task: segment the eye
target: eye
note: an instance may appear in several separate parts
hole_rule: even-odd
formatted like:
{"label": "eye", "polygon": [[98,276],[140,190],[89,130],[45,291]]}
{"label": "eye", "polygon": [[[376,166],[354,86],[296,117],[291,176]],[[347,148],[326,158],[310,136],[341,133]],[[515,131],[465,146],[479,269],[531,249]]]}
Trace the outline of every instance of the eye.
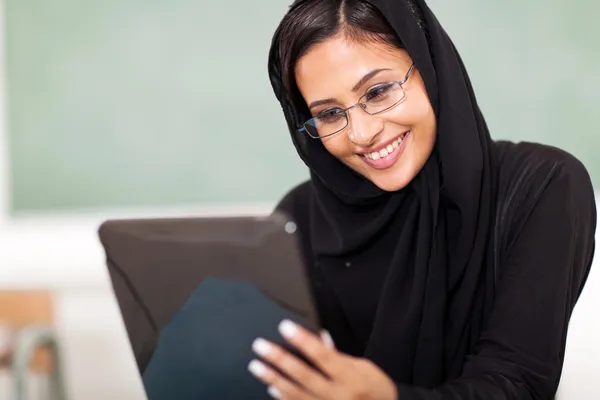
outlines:
{"label": "eye", "polygon": [[339,119],[344,117],[344,113],[341,109],[337,108],[333,108],[335,109],[328,109],[321,112],[316,118],[320,123],[333,123],[339,121]]}
{"label": "eye", "polygon": [[384,100],[390,95],[394,88],[395,83],[387,83],[380,85],[376,86],[369,90],[365,95],[365,101],[370,102],[376,102]]}

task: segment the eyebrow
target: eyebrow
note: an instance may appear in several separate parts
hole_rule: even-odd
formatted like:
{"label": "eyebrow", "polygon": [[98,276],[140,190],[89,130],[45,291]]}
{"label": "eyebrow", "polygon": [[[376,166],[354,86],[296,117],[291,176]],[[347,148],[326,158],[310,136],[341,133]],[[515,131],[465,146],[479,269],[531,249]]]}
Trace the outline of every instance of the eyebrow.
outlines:
{"label": "eyebrow", "polygon": [[[353,86],[352,91],[355,92],[359,90],[364,84],[374,77],[379,73],[383,71],[389,71],[389,68],[382,68],[378,69],[374,69],[366,74]],[[326,98],[328,99],[317,100],[309,104],[309,110],[320,105],[336,102],[336,98]]]}

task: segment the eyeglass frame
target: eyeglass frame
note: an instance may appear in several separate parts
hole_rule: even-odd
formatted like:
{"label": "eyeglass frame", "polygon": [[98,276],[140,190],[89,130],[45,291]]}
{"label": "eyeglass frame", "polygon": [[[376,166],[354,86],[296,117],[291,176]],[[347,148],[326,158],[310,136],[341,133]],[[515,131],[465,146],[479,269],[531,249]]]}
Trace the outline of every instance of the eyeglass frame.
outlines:
{"label": "eyeglass frame", "polygon": [[389,81],[381,84],[397,83],[400,87],[404,95],[398,101],[382,110],[373,113],[369,113],[366,109],[366,103],[359,101],[369,93],[369,90],[360,97],[358,102],[340,111],[341,114],[345,117],[346,121],[346,125],[342,128],[330,134],[324,136],[320,136],[316,137],[311,135],[305,126],[308,122],[318,117],[322,112],[318,115],[309,119],[301,125],[303,126],[297,129],[300,133],[305,132],[310,138],[315,139],[321,139],[329,137],[335,135],[343,130],[348,127],[349,122],[349,118],[348,111],[358,105],[365,112],[370,115],[376,115],[385,112],[399,104],[406,97],[403,85],[408,81],[412,72],[415,68],[415,63],[412,63],[403,80],[401,81]]}

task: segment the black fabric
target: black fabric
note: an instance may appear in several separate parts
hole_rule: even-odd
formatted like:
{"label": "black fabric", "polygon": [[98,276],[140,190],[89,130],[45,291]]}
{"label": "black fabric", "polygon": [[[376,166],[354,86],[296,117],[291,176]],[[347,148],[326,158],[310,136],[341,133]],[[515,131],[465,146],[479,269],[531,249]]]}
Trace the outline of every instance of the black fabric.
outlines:
{"label": "black fabric", "polygon": [[[421,73],[437,117],[438,135],[436,149],[422,171],[408,188],[394,193],[383,192],[366,179],[352,172],[326,151],[320,142],[296,133],[296,129],[307,116],[298,114],[286,100],[282,85],[276,39],[271,52],[270,72],[275,91],[281,101],[297,150],[311,170],[314,193],[314,205],[311,209],[313,250],[319,256],[337,256],[368,251],[373,241],[385,241],[391,243],[385,250],[370,253],[371,263],[390,266],[383,287],[372,330],[365,353],[398,379],[424,385],[438,384],[444,376],[459,376],[460,364],[453,363],[457,355],[463,355],[479,335],[484,317],[488,313],[493,295],[493,265],[490,261],[489,247],[494,206],[496,172],[490,154],[490,137],[463,65],[449,38],[426,5],[420,4],[429,33],[429,40],[405,1],[371,1],[381,11],[395,30]],[[455,245],[449,249],[447,232],[455,236]],[[449,214],[440,202],[455,210]]]}
{"label": "black fabric", "polygon": [[[433,154],[417,177],[403,191],[385,193],[335,159],[319,142],[296,132],[307,114],[293,107],[283,86],[277,35],[273,39],[268,69],[275,94],[281,103],[297,152],[311,171],[311,179],[296,202],[288,197],[277,207],[294,215],[304,233],[306,257],[314,262],[323,275],[315,284],[321,288],[320,308],[326,326],[343,350],[372,359],[401,385],[401,399],[547,398],[556,389],[568,318],[591,265],[596,214],[590,182],[585,169],[561,151],[530,151],[528,156],[519,157],[492,141],[464,66],[452,42],[424,1],[417,1],[427,33],[416,18],[410,2],[401,0],[368,0],[378,8],[401,39],[422,76],[437,118],[438,138]],[[539,296],[544,300],[555,298],[563,319],[560,324],[541,323],[550,329],[547,348],[559,354],[541,374],[533,365],[528,373],[541,376],[542,383],[523,382],[518,363],[530,364],[527,356],[519,357],[520,346],[533,343],[525,326],[523,342],[504,347],[496,342],[481,345],[492,317],[499,313],[505,317],[493,321],[506,330],[510,324],[506,309],[499,308],[496,293],[501,267],[528,267],[527,253],[543,252],[547,241],[527,250],[531,237],[519,246],[520,254],[509,257],[525,223],[535,224],[529,230],[545,229],[542,219],[529,220],[541,198],[550,209],[559,208],[563,218],[547,225],[556,229],[562,225],[571,233],[557,258],[558,265],[547,266],[573,275],[567,283],[554,274],[552,282],[564,284],[560,297],[550,288]],[[545,197],[552,181],[562,189],[552,191],[553,195],[577,182],[583,188],[563,204]],[[500,361],[507,353],[491,351],[491,361],[487,364],[476,357],[477,368],[467,362],[474,354],[496,346],[514,356],[508,366]],[[464,380],[467,373],[482,380],[477,387]],[[523,295],[514,301],[527,301],[526,293],[514,293],[509,285],[503,292]],[[540,269],[534,256],[532,279]],[[517,177],[523,167],[525,177]]]}
{"label": "black fabric", "polygon": [[[569,319],[589,272],[595,246],[596,206],[590,178],[584,166],[567,152],[539,144],[498,142],[493,145],[494,159],[499,171],[497,206],[495,214],[493,254],[497,285],[492,309],[479,338],[466,356],[457,355],[454,362],[463,364],[461,374],[456,380],[446,376],[441,384],[425,387],[391,376],[397,380],[401,400],[551,399],[558,385],[562,367]],[[356,257],[341,257],[335,262],[331,259],[326,263],[319,261],[312,248],[310,215],[314,196],[314,185],[310,180],[294,188],[280,201],[276,208],[297,220],[306,259],[313,272],[319,310],[324,325],[331,333],[339,350],[358,356],[364,356],[364,345],[358,332],[370,329],[369,319],[365,317],[365,304],[380,299],[376,289],[382,279],[377,266]],[[390,362],[407,363],[407,358],[402,357]],[[348,258],[353,258],[350,267],[346,265]]]}

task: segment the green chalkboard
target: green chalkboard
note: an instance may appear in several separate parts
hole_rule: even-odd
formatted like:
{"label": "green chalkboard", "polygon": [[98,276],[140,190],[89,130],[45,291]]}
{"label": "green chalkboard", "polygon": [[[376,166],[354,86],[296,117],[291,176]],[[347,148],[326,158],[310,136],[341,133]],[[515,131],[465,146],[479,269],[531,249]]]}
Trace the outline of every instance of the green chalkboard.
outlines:
{"label": "green chalkboard", "polygon": [[[5,36],[11,195],[12,212],[154,206],[272,203],[308,174],[292,147],[280,109],[271,91],[266,70],[267,53],[273,31],[290,1],[265,0],[259,3],[243,0],[212,2],[193,0],[98,0],[5,0]],[[600,91],[600,50],[595,42],[600,36],[600,25],[595,22],[600,6],[592,0],[525,1],[431,0],[430,4],[454,40],[470,72],[483,111],[495,138],[542,141],[570,150],[586,163],[597,183],[600,178],[600,142],[597,131],[600,115],[596,110]]]}
{"label": "green chalkboard", "polygon": [[193,0],[146,1],[130,0],[91,1],[87,0],[7,0],[6,5],[6,37],[12,196],[12,211],[79,209],[136,206],[272,202],[294,184],[308,175],[293,149],[280,108],[272,93],[266,71],[266,60],[271,36],[286,7],[285,2],[271,1],[268,7],[257,7],[254,1],[208,2]]}
{"label": "green chalkboard", "polygon": [[600,114],[597,110],[600,103],[600,45],[600,25],[597,21],[600,10],[600,3],[593,0],[554,0],[550,2],[541,0],[507,0],[499,1],[463,0],[432,0],[431,5],[455,43],[466,65],[474,85],[478,100],[494,138],[501,139],[537,141],[557,146],[571,152],[583,161],[589,169],[595,184],[600,183]]}

